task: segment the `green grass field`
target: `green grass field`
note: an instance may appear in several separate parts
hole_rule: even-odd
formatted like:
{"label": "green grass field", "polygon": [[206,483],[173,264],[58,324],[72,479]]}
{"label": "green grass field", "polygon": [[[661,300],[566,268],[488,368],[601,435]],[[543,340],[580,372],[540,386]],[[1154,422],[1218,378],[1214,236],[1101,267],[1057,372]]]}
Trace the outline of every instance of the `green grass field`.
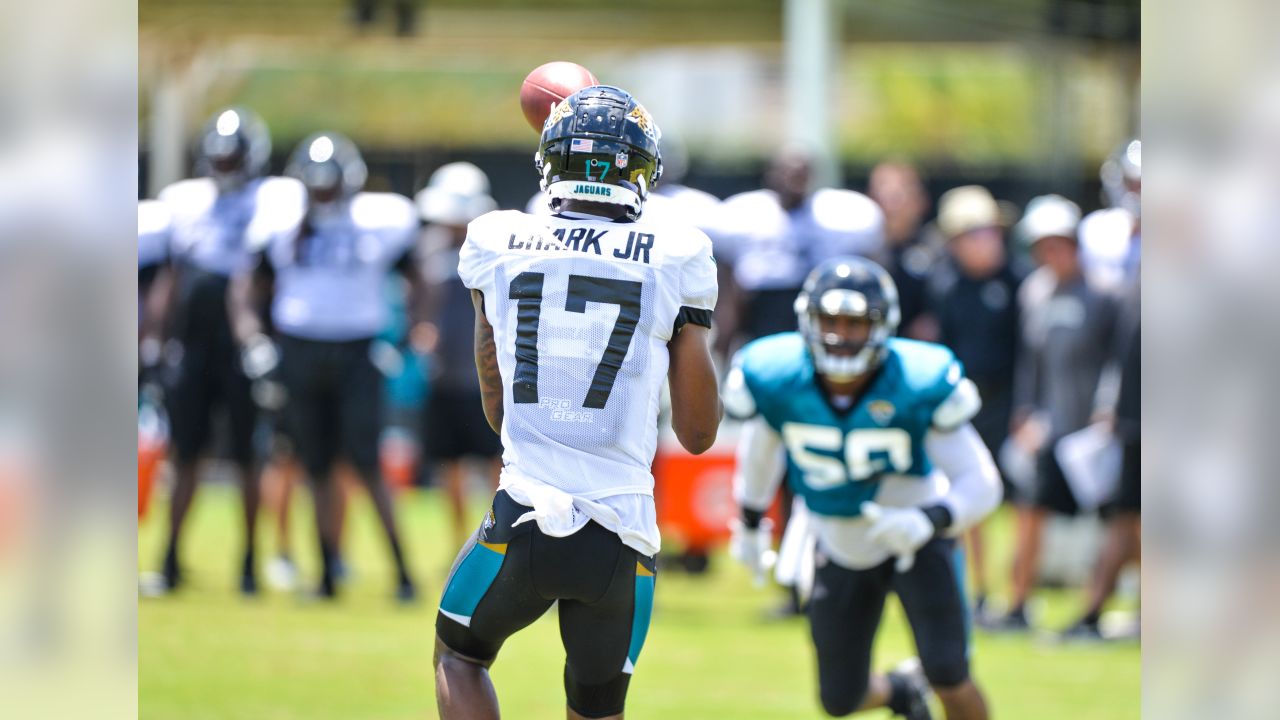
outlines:
{"label": "green grass field", "polygon": [[[139,601],[139,698],[141,718],[289,720],[435,718],[431,660],[435,604],[453,554],[442,503],[432,491],[404,495],[399,510],[424,597],[414,608],[396,607],[391,600],[392,574],[371,507],[359,496],[350,509],[346,552],[355,574],[338,604],[317,604],[270,592],[250,601],[235,593],[239,541],[236,494],[230,486],[206,485],[198,494],[183,549],[190,584],[178,597]],[[717,556],[708,575],[692,577],[674,572],[660,572],[653,623],[628,696],[628,718],[820,718],[811,651],[804,621],[765,622],[761,613],[778,599],[775,590],[753,588],[746,571]],[[1058,646],[1030,637],[997,637],[978,633],[972,669],[986,690],[996,717],[1020,720],[1125,720],[1139,717],[1140,653],[1137,645]],[[555,617],[550,613],[507,644],[492,672],[506,718],[563,718],[562,655]],[[901,611],[892,603],[876,645],[876,667],[887,667],[914,653]],[[160,555],[165,507],[159,503],[139,530],[139,559],[143,569],[154,569]],[[299,493],[294,508],[293,541],[305,575],[314,578],[306,493]],[[1045,622],[1055,628],[1069,620],[1078,600],[1075,592],[1043,592]],[[1003,568],[1007,518],[998,515],[989,540]],[[262,555],[275,546],[264,522]]]}

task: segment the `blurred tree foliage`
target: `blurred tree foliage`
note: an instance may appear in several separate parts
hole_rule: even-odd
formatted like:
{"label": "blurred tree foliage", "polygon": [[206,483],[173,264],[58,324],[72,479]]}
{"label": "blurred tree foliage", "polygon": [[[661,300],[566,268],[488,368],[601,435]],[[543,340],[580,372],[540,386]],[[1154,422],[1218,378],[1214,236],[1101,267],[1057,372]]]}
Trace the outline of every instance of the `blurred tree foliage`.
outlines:
{"label": "blurred tree foliage", "polygon": [[[282,147],[321,127],[347,132],[367,147],[475,146],[526,147],[532,137],[517,108],[517,88],[527,70],[550,59],[573,59],[590,65],[642,67],[646,53],[659,48],[735,46],[762,58],[769,71],[759,79],[758,106],[781,103],[781,0],[651,0],[627,4],[594,0],[427,0],[418,38],[392,38],[388,3],[385,32],[361,32],[352,27],[347,0],[139,0],[143,105],[149,83],[207,49],[217,58],[216,79],[189,110],[192,127],[216,106],[234,102],[256,108],[267,120]],[[1122,36],[1137,4],[1128,0],[897,0],[834,0],[844,39],[832,95],[838,148],[844,160],[863,163],[893,154],[935,165],[975,166],[1035,162],[1049,143],[1045,112],[1066,113],[1067,140],[1088,161],[1100,159],[1129,128],[1136,89],[1137,45],[1081,36]],[[1046,57],[1049,38],[1061,40],[1060,67],[1069,82],[1051,92]],[[766,154],[777,140],[775,127],[757,132],[747,153]],[[692,150],[716,154],[714,130],[706,147]]]}

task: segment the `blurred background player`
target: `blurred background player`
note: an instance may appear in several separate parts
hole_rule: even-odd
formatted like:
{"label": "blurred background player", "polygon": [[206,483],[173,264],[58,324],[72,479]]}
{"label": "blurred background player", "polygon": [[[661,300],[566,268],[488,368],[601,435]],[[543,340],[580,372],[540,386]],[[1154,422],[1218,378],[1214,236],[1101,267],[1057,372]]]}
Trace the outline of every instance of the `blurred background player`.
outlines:
{"label": "blurred background player", "polygon": [[171,229],[171,218],[164,204],[155,200],[141,200],[138,205],[138,326],[139,338],[138,359],[139,448],[138,457],[138,516],[140,521],[145,517],[160,465],[168,440],[167,420],[163,408],[163,390],[160,377],[156,375],[161,353],[160,342],[146,338],[144,331],[146,321],[153,312],[146,308],[147,299],[167,296],[167,292],[151,294],[152,286],[168,258]]}
{"label": "blurred background player", "polygon": [[1105,522],[1105,533],[1096,562],[1085,589],[1085,607],[1079,618],[1060,635],[1065,641],[1105,639],[1100,624],[1104,608],[1115,592],[1122,571],[1131,563],[1139,562],[1141,558],[1141,427],[1140,414],[1141,392],[1141,346],[1140,323],[1135,314],[1124,312],[1121,321],[1121,361],[1118,395],[1111,428],[1121,448],[1121,462],[1116,490],[1101,509]]}
{"label": "blurred background player", "polygon": [[[142,304],[150,295],[151,286],[168,259],[172,228],[172,220],[168,209],[165,204],[157,200],[143,200],[138,203],[138,283],[139,317],[140,328],[145,309]],[[149,348],[151,357],[147,358],[146,366],[158,364],[160,347]]]}
{"label": "blurred background player", "polygon": [[877,205],[864,195],[850,190],[812,187],[813,160],[811,154],[795,148],[785,148],[771,159],[764,177],[764,188],[732,196],[723,202],[713,236],[718,257],[732,269],[732,279],[738,293],[737,308],[726,316],[736,318],[736,326],[723,328],[724,343],[747,340],[796,329],[792,304],[809,271],[825,259],[842,255],[872,255],[882,251],[884,240],[884,217]]}
{"label": "blurred background player", "polygon": [[[243,348],[243,362],[259,396],[268,395],[272,384],[285,392],[289,429],[312,486],[323,568],[318,594],[325,599],[336,596],[340,490],[334,471],[339,457],[348,460],[367,487],[385,533],[396,568],[398,600],[411,602],[416,595],[397,528],[392,495],[380,472],[378,451],[382,419],[383,381],[374,357],[374,338],[387,326],[389,310],[383,293],[386,276],[394,267],[409,281],[411,297],[418,297],[421,285],[412,253],[419,225],[412,202],[397,194],[361,192],[368,174],[356,145],[340,134],[325,131],[306,138],[292,154],[286,173],[305,185],[307,197],[305,217],[297,229],[275,235],[256,257],[255,269],[236,282],[232,295],[236,336]],[[276,339],[268,338],[260,308],[268,308]]]}
{"label": "blurred background player", "polygon": [[721,417],[717,380],[707,341],[716,295],[716,272],[710,240],[694,227],[644,221],[645,201],[662,175],[658,128],[646,110],[624,90],[594,85],[561,101],[566,111],[546,123],[535,159],[554,214],[550,217],[508,211],[488,214],[472,222],[460,258],[459,275],[473,291],[477,333],[476,352],[485,412],[493,431],[503,434],[504,462],[500,488],[481,527],[459,554],[439,607],[435,663],[437,699],[442,718],[498,718],[498,704],[488,670],[506,638],[535,621],[557,600],[561,637],[566,653],[564,682],[569,718],[622,718],[628,686],[648,630],[660,543],[651,469],[657,442],[658,401],[665,375],[671,386],[673,430],[684,448],[697,455],[713,444]]}
{"label": "blurred background player", "polygon": [[1136,281],[1140,265],[1141,243],[1141,141],[1135,139],[1127,142],[1109,156],[1102,165],[1099,174],[1107,207],[1090,213],[1080,222],[1079,235],[1081,259],[1085,274],[1092,285],[1100,290],[1121,293]]}
{"label": "blurred background player", "polygon": [[1054,194],[1032,199],[1017,229],[1039,267],[1022,284],[1018,298],[1021,327],[1021,343],[1015,380],[1011,438],[1022,452],[1035,458],[1032,484],[1017,497],[1017,529],[1010,604],[1006,615],[990,620],[989,629],[1018,631],[1030,628],[1025,606],[1036,579],[1045,523],[1049,513],[1074,516],[1080,509],[1055,453],[1058,440],[1089,425],[1101,412],[1095,403],[1104,367],[1114,359],[1117,312],[1116,298],[1094,288],[1083,272],[1077,238],[1080,210],[1073,202]]}
{"label": "blurred background player", "polygon": [[166,364],[175,481],[170,504],[170,531],[157,593],[175,589],[182,583],[179,540],[196,488],[200,457],[211,437],[215,410],[225,410],[229,418],[230,454],[242,489],[244,534],[240,589],[244,594],[256,594],[255,529],[259,498],[258,469],[252,442],[257,413],[228,320],[227,297],[231,279],[249,269],[249,245],[281,228],[296,224],[303,192],[295,180],[264,177],[271,150],[270,134],[261,119],[245,108],[231,108],[216,113],[200,134],[196,150],[197,169],[203,177],[181,181],[163,189],[159,195],[172,220],[168,262],[153,283],[147,322],[143,332],[144,362]]}
{"label": "blurred background player", "polygon": [[885,221],[884,267],[890,274],[898,290],[902,316],[899,334],[904,337],[935,341],[937,331],[934,318],[928,311],[927,281],[942,253],[941,241],[936,232],[928,232],[924,223],[930,208],[930,199],[916,167],[906,162],[886,161],[876,165],[869,175],[867,195],[882,209]]}
{"label": "blurred background player", "polygon": [[[1096,564],[1085,589],[1086,603],[1082,615],[1062,634],[1065,640],[1093,640],[1103,637],[1100,622],[1104,607],[1115,591],[1122,569],[1141,558],[1141,292],[1140,267],[1141,232],[1140,175],[1140,143],[1134,139],[1104,163],[1102,174],[1104,189],[1111,200],[1111,208],[1097,211],[1085,217],[1080,226],[1082,248],[1125,248],[1124,253],[1112,253],[1110,257],[1124,259],[1120,266],[1110,265],[1116,272],[1106,274],[1099,280],[1102,284],[1119,279],[1120,306],[1117,334],[1119,377],[1111,429],[1121,448],[1121,463],[1114,495],[1100,508],[1105,521],[1105,533]],[[1123,193],[1117,185],[1117,179],[1124,179]]]}
{"label": "blurred background player", "polygon": [[685,180],[690,168],[690,159],[687,147],[681,139],[668,133],[662,140],[663,158],[663,182],[654,190],[650,200],[657,198],[670,201],[656,204],[663,210],[668,210],[678,215],[678,221],[687,223],[706,231],[716,222],[720,201],[716,196],[685,184]]}
{"label": "blurred background player", "polygon": [[[928,281],[929,307],[937,332],[936,341],[950,348],[978,389],[983,405],[971,422],[989,451],[997,457],[1007,436],[1011,417],[1016,354],[1021,338],[1017,297],[1025,272],[1008,251],[997,203],[987,188],[971,185],[951,189],[940,198],[937,225],[946,242],[946,257],[936,265]],[[982,528],[979,522],[966,535],[974,578],[975,614],[982,615],[988,590],[988,582]],[[1009,486],[1005,486],[1006,496],[1012,496]]]}
{"label": "blurred background player", "polygon": [[885,706],[896,714],[915,720],[930,718],[919,670],[872,674],[872,647],[889,590],[897,593],[913,632],[923,672],[951,718],[988,718],[984,697],[969,675],[968,620],[956,536],[994,510],[1001,496],[995,464],[971,423],[981,404],[976,388],[952,353],[942,346],[892,337],[900,317],[896,291],[887,271],[867,259],[849,257],[825,261],[811,272],[795,305],[800,331],[754,341],[739,351],[726,381],[725,402],[728,412],[745,420],[733,490],[743,512],[735,526],[730,552],[756,569],[769,543],[769,529],[762,519],[781,477],[778,456],[785,447],[788,481],[810,510],[809,522],[817,540],[812,590],[807,611],[817,657],[821,706],[832,717]]}
{"label": "blurred background player", "polygon": [[466,515],[467,459],[479,461],[481,474],[490,482],[490,493],[497,488],[502,449],[501,440],[486,422],[475,364],[474,313],[471,308],[471,293],[458,275],[459,252],[466,238],[468,222],[498,208],[489,191],[488,177],[472,163],[454,162],[437,169],[415,199],[420,218],[427,223],[423,233],[422,264],[426,278],[426,305],[422,342],[431,354],[431,392],[425,407],[422,439],[427,460],[443,463],[442,484],[448,496],[455,548],[463,544],[473,523]]}

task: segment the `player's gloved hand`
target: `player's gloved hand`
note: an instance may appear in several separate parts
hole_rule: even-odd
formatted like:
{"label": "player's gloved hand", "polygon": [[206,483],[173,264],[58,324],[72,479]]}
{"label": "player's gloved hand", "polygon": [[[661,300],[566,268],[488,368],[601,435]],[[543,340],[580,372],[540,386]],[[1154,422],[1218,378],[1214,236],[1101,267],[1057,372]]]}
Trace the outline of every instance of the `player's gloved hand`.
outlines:
{"label": "player's gloved hand", "polygon": [[251,382],[251,393],[255,404],[267,411],[281,410],[287,399],[287,393],[283,385],[276,376],[279,365],[279,351],[274,342],[264,335],[258,334],[247,340],[241,352],[241,365],[244,372]]}
{"label": "player's gloved hand", "polygon": [[371,342],[369,349],[369,357],[371,362],[385,378],[390,379],[398,377],[403,374],[406,364],[404,355],[399,348],[387,341],[378,339]]}
{"label": "player's gloved hand", "polygon": [[250,338],[244,345],[241,352],[241,365],[246,376],[253,381],[263,378],[276,369],[279,363],[279,352],[274,342],[265,335],[257,334]]}
{"label": "player's gloved hand", "polygon": [[731,536],[729,550],[731,556],[752,571],[755,584],[759,586],[764,584],[766,574],[775,564],[777,556],[772,547],[772,538],[773,522],[768,518],[763,518],[755,529],[748,527],[741,518],[734,518],[730,523]]}
{"label": "player's gloved hand", "polygon": [[899,508],[882,506],[873,502],[864,502],[861,506],[861,513],[872,523],[867,538],[897,556],[896,568],[897,572],[906,572],[913,566],[916,551],[933,537],[935,530],[934,525],[920,508]]}

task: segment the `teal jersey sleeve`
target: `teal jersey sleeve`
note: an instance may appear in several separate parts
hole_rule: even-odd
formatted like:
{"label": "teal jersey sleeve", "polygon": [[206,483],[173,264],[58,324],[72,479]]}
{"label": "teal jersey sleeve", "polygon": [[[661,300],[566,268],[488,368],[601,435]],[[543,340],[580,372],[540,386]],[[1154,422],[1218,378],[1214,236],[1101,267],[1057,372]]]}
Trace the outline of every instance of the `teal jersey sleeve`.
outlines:
{"label": "teal jersey sleeve", "polygon": [[733,417],[744,420],[759,415],[778,432],[789,412],[793,410],[788,401],[791,391],[813,384],[813,373],[807,350],[800,335],[793,332],[764,337],[748,343],[735,355],[725,385],[723,396],[726,411]]}
{"label": "teal jersey sleeve", "polygon": [[930,428],[945,431],[953,430],[966,423],[977,413],[981,405],[976,388],[965,376],[963,366],[950,349],[942,345],[897,338],[889,342],[891,359],[895,360],[900,369],[902,380],[900,390],[904,396],[912,398],[918,412],[927,419],[926,429]]}

